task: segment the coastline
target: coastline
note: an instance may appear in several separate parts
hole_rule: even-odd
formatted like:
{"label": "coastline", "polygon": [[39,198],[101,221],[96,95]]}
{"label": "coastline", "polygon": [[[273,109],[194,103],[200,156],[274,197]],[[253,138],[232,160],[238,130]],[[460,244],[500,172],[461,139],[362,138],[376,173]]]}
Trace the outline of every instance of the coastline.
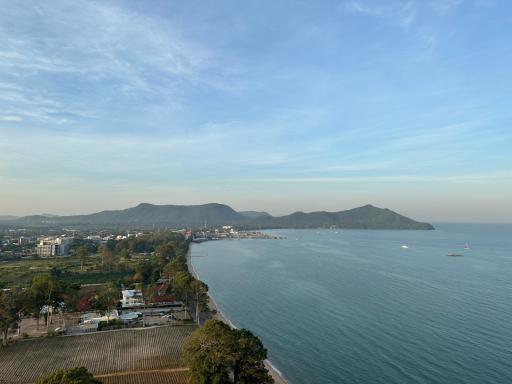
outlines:
{"label": "coastline", "polygon": [[[210,294],[208,292],[208,308],[213,319],[221,321],[227,324],[232,328],[236,328],[232,322],[224,315]],[[280,371],[267,359],[264,363],[271,376],[274,380],[275,384],[291,384],[285,379]],[[186,255],[187,265],[189,272],[197,279],[199,279],[198,275],[193,266],[192,261],[191,250],[192,244],[190,244],[189,248]]]}

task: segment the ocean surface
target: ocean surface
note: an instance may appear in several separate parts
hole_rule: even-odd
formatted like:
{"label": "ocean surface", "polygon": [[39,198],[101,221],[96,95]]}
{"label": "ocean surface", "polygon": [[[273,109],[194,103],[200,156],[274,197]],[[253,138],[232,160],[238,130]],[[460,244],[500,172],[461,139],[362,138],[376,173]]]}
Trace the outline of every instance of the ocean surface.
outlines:
{"label": "ocean surface", "polygon": [[[283,240],[251,240],[217,241],[192,246],[192,260],[198,274],[209,286],[211,294],[224,314],[237,326],[249,328],[262,339],[268,350],[270,360],[293,384],[310,383],[328,384],[353,383],[477,383],[512,384],[512,225],[438,224],[435,231],[309,230],[286,230],[270,231],[287,237]],[[463,257],[448,257],[447,253],[461,253]]]}

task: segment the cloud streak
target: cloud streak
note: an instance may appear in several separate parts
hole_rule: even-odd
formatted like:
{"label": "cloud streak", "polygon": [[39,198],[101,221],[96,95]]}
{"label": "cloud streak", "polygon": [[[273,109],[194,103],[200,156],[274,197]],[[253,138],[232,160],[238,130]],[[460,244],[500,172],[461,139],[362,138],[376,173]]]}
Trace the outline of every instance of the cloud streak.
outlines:
{"label": "cloud streak", "polygon": [[406,31],[410,29],[417,19],[418,5],[415,1],[396,1],[374,2],[359,0],[354,0],[341,3],[343,4],[341,8],[344,11],[385,20],[400,27]]}
{"label": "cloud streak", "polygon": [[467,182],[482,182],[494,180],[508,180],[512,179],[512,170],[505,170],[498,172],[466,174],[436,175],[420,175],[408,174],[394,175],[343,177],[314,177],[292,178],[288,177],[266,178],[247,178],[242,180],[247,182],[262,183],[415,183],[420,182],[433,183],[442,182],[446,183]]}

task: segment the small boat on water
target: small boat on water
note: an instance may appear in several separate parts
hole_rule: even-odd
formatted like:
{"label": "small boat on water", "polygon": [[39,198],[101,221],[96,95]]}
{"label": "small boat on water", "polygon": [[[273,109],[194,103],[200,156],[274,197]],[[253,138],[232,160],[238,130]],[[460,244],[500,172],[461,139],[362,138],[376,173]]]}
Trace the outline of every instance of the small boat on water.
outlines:
{"label": "small boat on water", "polygon": [[461,257],[464,255],[462,254],[452,253],[448,253],[447,256],[452,257]]}
{"label": "small boat on water", "polygon": [[407,249],[410,248],[406,245],[401,245],[401,248],[403,249]]}
{"label": "small boat on water", "polygon": [[464,247],[465,250],[469,250],[470,248],[467,242]]}

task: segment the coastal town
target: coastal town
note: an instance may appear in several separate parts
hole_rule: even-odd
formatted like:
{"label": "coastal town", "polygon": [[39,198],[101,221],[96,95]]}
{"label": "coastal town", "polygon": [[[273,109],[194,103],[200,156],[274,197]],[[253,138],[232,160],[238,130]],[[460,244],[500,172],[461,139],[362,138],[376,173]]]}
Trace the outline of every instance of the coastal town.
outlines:
{"label": "coastal town", "polygon": [[[12,228],[8,227],[3,229],[0,226],[0,260],[23,258],[40,258],[63,257],[73,255],[77,245],[87,244],[94,249],[111,241],[118,241],[143,236],[148,230],[131,231],[111,230],[93,230],[41,228]],[[197,243],[206,241],[252,239],[284,239],[282,236],[266,232],[243,230],[238,230],[230,224],[218,227],[197,229],[180,229],[171,231],[184,235],[185,239]]]}
{"label": "coastal town", "polygon": [[[190,249],[191,244],[207,241],[254,239],[280,239],[275,235],[254,231],[239,231],[232,226],[192,229],[123,230],[50,228],[18,228],[14,226],[1,228],[0,253],[0,324],[3,346],[0,350],[0,369],[9,383],[31,383],[56,368],[68,369],[83,366],[98,379],[105,383],[123,383],[135,379],[135,373],[150,371],[157,376],[153,382],[187,383],[194,372],[189,371],[190,360],[182,360],[195,332],[204,332],[218,320],[223,324],[228,323],[220,314],[208,294],[208,286],[199,279],[192,267]],[[30,361],[39,366],[34,370],[30,364],[21,365],[23,355],[30,350],[45,353]],[[268,380],[280,383],[283,379],[266,363],[261,362],[261,372],[270,371]],[[144,373],[145,382],[151,383],[150,373]],[[236,332],[226,325],[222,333]],[[121,366],[112,357],[124,362]]]}

